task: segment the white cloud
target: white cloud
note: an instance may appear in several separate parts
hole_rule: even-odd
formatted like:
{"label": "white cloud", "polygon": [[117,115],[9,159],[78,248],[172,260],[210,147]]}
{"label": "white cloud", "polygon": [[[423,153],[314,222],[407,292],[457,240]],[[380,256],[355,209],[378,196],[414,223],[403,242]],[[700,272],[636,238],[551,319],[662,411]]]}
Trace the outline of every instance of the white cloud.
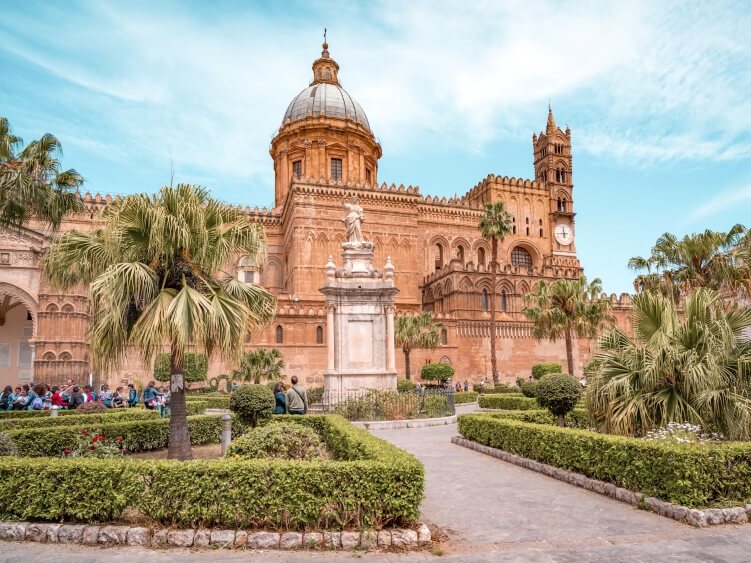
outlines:
{"label": "white cloud", "polygon": [[78,10],[46,6],[42,15],[3,14],[2,48],[73,84],[77,88],[67,101],[80,107],[82,115],[71,131],[94,147],[112,146],[117,158],[148,159],[162,163],[174,159],[177,170],[205,177],[222,176],[271,186],[273,172],[266,148],[290,99],[310,81],[310,63],[319,53],[319,15],[330,28],[331,53],[341,65],[341,81],[366,110],[372,125],[389,154],[406,153],[422,144],[439,142],[478,152],[500,136],[528,140],[533,127],[544,126],[544,106],[551,97],[558,121],[571,123],[578,150],[647,166],[678,161],[727,161],[751,155],[751,71],[751,34],[745,33],[750,17],[741,5],[712,3],[596,2],[406,2],[385,0],[374,3],[268,5],[265,13],[245,11],[238,5],[188,9],[186,4],[80,4]]}
{"label": "white cloud", "polygon": [[731,208],[736,208],[740,205],[745,204],[751,205],[751,183],[736,189],[723,192],[703,203],[688,214],[684,220],[683,225],[690,224],[700,219],[715,215]]}

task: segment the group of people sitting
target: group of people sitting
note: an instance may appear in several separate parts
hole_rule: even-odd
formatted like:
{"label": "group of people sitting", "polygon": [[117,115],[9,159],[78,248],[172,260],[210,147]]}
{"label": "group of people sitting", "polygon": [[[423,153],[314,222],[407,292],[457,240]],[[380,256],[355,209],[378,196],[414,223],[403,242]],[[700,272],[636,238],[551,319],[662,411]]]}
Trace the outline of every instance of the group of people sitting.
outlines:
{"label": "group of people sitting", "polygon": [[[8,384],[0,395],[0,410],[48,410],[53,408],[62,409],[76,409],[87,403],[98,402],[106,408],[125,408],[137,406],[141,401],[139,394],[133,384],[128,384],[126,392],[124,387],[118,387],[113,393],[107,384],[100,385],[99,391],[95,391],[90,385],[79,386],[69,379],[64,386],[52,386],[45,384],[25,384],[14,388]],[[168,389],[157,389],[154,380],[144,389],[143,398],[144,405],[147,409],[154,410],[159,409],[163,417],[169,414],[170,394]]]}

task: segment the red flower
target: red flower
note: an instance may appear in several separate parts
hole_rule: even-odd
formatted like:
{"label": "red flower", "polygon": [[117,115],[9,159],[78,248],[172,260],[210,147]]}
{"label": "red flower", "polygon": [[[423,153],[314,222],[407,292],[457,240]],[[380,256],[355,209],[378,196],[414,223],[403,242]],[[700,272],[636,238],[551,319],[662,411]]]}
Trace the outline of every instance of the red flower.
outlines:
{"label": "red flower", "polygon": [[65,449],[63,453],[66,455],[68,455],[72,454],[73,450],[71,449]]}
{"label": "red flower", "polygon": [[86,429],[81,429],[80,433],[85,436],[89,434],[89,431]]}
{"label": "red flower", "polygon": [[92,438],[92,443],[100,442],[101,441],[102,442],[106,440],[106,436],[102,435],[97,435]]}

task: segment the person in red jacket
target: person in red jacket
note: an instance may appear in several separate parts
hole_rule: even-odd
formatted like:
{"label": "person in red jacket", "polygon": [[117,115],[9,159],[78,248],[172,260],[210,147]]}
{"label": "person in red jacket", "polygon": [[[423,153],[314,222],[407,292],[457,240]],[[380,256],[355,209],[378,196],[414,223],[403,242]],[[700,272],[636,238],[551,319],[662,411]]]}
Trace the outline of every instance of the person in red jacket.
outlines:
{"label": "person in red jacket", "polygon": [[58,386],[54,386],[50,389],[52,394],[50,400],[52,406],[60,408],[63,408],[66,404],[64,400],[59,391]]}

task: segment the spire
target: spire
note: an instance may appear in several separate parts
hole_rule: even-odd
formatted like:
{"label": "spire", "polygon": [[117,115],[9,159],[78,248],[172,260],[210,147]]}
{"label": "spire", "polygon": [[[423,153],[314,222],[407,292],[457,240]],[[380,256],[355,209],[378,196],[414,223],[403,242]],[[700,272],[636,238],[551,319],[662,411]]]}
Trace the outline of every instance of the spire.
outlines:
{"label": "spire", "polygon": [[549,108],[546,130],[546,134],[549,135],[556,130],[556,126],[553,114],[551,105],[549,100],[548,110]]}
{"label": "spire", "polygon": [[322,47],[321,57],[315,61],[312,66],[313,72],[313,79],[311,84],[328,83],[339,85],[338,76],[339,65],[330,57],[329,48],[327,41],[327,30],[324,28],[324,40]]}

